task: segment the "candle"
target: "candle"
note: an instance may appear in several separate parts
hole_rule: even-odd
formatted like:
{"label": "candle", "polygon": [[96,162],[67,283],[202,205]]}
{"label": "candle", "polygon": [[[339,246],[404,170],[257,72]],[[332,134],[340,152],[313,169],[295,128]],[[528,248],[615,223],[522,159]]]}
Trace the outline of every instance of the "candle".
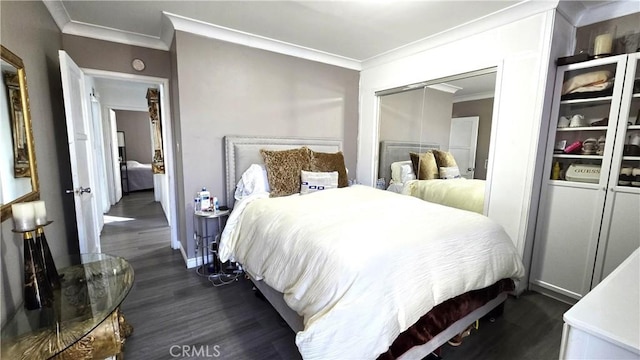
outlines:
{"label": "candle", "polygon": [[35,219],[35,210],[33,204],[29,203],[18,203],[12,205],[12,212],[13,216],[14,228],[17,231],[24,232],[33,230],[36,228]]}
{"label": "candle", "polygon": [[612,34],[607,33],[599,35],[595,38],[594,45],[594,56],[603,55],[608,55],[612,53],[613,38]]}
{"label": "candle", "polygon": [[41,200],[37,201],[33,201],[32,203],[34,208],[35,217],[35,221],[36,225],[41,226],[46,224],[47,222],[47,216],[46,211],[45,202]]}

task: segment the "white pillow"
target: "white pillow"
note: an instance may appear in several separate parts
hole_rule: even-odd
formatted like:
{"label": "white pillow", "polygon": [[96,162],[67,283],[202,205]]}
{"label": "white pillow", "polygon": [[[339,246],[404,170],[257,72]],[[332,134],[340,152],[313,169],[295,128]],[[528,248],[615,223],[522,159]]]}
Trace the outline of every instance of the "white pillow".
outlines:
{"label": "white pillow", "polygon": [[265,165],[253,164],[242,174],[242,178],[238,181],[235,192],[234,197],[236,200],[240,200],[245,197],[254,194],[271,192],[270,191]]}
{"label": "white pillow", "polygon": [[415,180],[416,176],[414,172],[413,167],[410,161],[409,160],[409,164],[403,164],[401,168],[401,181],[402,183],[406,183],[408,181]]}
{"label": "white pillow", "polygon": [[443,179],[457,179],[462,178],[460,174],[460,172],[458,166],[455,166],[451,167],[440,167],[439,170],[440,178]]}
{"label": "white pillow", "polygon": [[313,172],[301,170],[301,185],[300,194],[303,195],[322,190],[333,189],[338,187],[338,171],[328,172]]}
{"label": "white pillow", "polygon": [[[407,172],[409,169],[411,174],[413,174],[413,179],[415,179],[415,173],[414,175],[412,164],[410,160],[405,161],[393,162],[391,165],[391,183],[403,183],[406,181],[402,179],[409,176]],[[408,170],[404,167],[406,165],[410,166]]]}

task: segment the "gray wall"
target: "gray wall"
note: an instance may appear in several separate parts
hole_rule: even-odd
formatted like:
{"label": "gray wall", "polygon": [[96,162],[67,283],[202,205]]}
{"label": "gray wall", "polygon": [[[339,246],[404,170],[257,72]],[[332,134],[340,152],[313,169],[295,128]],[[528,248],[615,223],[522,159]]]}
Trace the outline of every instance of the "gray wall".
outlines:
{"label": "gray wall", "polygon": [[[95,69],[165,78],[170,78],[171,74],[170,67],[170,59],[169,52],[165,51],[116,43],[84,37],[66,34],[62,34],[62,47],[70,56],[78,66],[82,68]],[[135,58],[142,59],[146,65],[145,69],[139,72],[132,68],[131,61]]]}
{"label": "gray wall", "polygon": [[125,140],[127,160],[135,160],[141,163],[151,164],[152,160],[152,151],[150,125],[149,112],[134,111],[116,110],[117,130],[125,132]]}
{"label": "gray wall", "polygon": [[475,171],[474,176],[478,179],[486,179],[486,171],[485,162],[488,158],[490,142],[492,119],[494,98],[460,102],[453,104],[453,117],[479,116],[479,122],[477,148],[476,152]]}
{"label": "gray wall", "polygon": [[[45,202],[49,219],[55,221],[45,229],[54,258],[70,253],[78,253],[78,248],[73,201],[73,197],[62,195],[64,190],[72,187],[62,95],[58,55],[57,51],[61,48],[61,33],[42,2],[30,1],[22,1],[16,2],[0,1],[0,31],[2,45],[21,57],[25,65],[33,126],[37,165],[40,180],[41,198]],[[23,286],[23,244],[20,236],[11,232],[13,220],[9,219],[1,223],[0,258],[0,284],[1,298],[0,321],[2,325],[16,306],[21,306]],[[65,265],[59,262],[58,266]]]}
{"label": "gray wall", "polygon": [[[180,133],[177,139],[182,152],[177,154],[183,167],[178,177],[183,176],[183,185],[179,211],[189,215],[192,211],[192,199],[196,192],[204,185],[224,204],[226,200],[225,191],[223,137],[227,135],[280,136],[335,138],[344,139],[344,151],[346,164],[350,171],[350,177],[355,177],[356,146],[358,119],[358,98],[359,72],[293,57],[206,38],[178,31],[175,38],[176,50],[176,63],[180,111],[179,117]],[[188,215],[185,231],[181,237],[186,242],[189,258],[194,256],[191,219]]]}
{"label": "gray wall", "polygon": [[412,90],[380,97],[380,140],[388,140],[430,143],[438,143],[442,149],[448,149],[453,94],[428,88]]}

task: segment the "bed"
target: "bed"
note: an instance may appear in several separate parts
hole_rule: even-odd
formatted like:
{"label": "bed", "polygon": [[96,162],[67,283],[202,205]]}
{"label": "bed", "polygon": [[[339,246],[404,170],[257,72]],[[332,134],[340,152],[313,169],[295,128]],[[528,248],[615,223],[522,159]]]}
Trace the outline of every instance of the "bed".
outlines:
{"label": "bed", "polygon": [[306,195],[294,195],[272,198],[265,191],[248,195],[233,204],[237,185],[247,169],[263,162],[259,152],[261,148],[284,149],[306,146],[314,151],[335,152],[342,148],[339,140],[226,137],[227,203],[234,205],[221,239],[218,254],[223,262],[229,260],[240,262],[252,281],[296,333],[296,343],[304,359],[381,358],[421,359],[504,301],[507,293],[524,274],[522,263],[511,241],[501,227],[484,216],[361,185],[320,191]]}
{"label": "bed", "polygon": [[431,143],[430,144],[392,141],[380,141],[380,148],[379,175],[389,183],[386,190],[419,198],[423,200],[478,213],[483,215],[484,209],[484,196],[486,188],[486,180],[461,178],[451,179],[418,180],[411,164],[410,153],[423,153],[429,150],[440,150],[440,145]]}
{"label": "bed", "polygon": [[151,164],[144,164],[134,160],[129,160],[125,163],[127,164],[127,178],[128,190],[129,192],[153,189],[154,187],[152,167]]}

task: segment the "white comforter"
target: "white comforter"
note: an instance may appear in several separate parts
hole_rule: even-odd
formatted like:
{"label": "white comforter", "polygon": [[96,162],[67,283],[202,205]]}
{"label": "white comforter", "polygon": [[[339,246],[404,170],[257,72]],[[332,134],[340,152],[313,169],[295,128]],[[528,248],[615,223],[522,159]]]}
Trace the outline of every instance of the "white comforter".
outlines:
{"label": "white comforter", "polygon": [[401,193],[405,195],[410,195],[421,199],[427,201],[474,212],[482,214],[484,209],[485,180],[460,178],[462,179],[449,179],[417,180],[409,181],[405,183]]}
{"label": "white comforter", "polygon": [[222,261],[232,259],[243,264],[248,273],[284,294],[285,303],[304,318],[304,330],[297,334],[296,343],[304,359],[374,359],[388,348],[395,338],[434,306],[460,294],[488,286],[503,278],[520,279],[524,273],[522,263],[510,239],[499,225],[481,215],[426,202],[416,198],[356,185],[352,187],[322,191],[307,195],[265,199],[265,194],[252,197],[237,203],[221,239],[219,254]]}

